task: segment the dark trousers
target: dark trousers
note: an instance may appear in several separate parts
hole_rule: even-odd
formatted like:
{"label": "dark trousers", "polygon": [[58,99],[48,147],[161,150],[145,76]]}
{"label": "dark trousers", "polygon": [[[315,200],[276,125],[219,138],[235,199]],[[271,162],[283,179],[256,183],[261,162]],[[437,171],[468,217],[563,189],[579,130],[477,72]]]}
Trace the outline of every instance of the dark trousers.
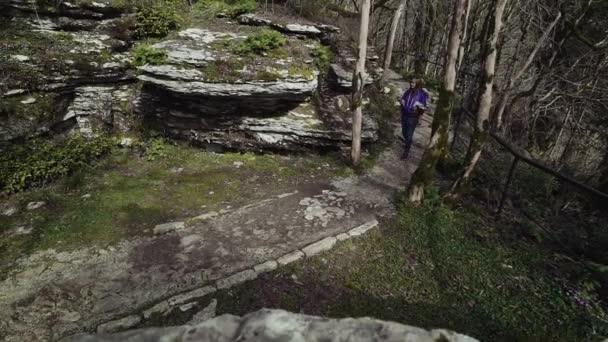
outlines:
{"label": "dark trousers", "polygon": [[405,151],[409,151],[412,145],[414,132],[418,124],[419,117],[410,115],[407,116],[402,114],[401,118],[402,130],[402,135],[403,133]]}

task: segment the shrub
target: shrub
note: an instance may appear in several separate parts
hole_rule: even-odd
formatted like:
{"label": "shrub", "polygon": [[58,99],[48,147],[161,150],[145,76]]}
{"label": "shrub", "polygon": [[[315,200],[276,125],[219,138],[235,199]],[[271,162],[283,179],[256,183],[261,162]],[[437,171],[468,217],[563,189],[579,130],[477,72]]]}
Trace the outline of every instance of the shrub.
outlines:
{"label": "shrub", "polygon": [[170,31],[178,28],[180,19],[178,12],[178,0],[165,0],[163,1],[154,1],[150,3],[142,3],[138,8],[136,19],[136,32],[138,37],[165,37]]}
{"label": "shrub", "polygon": [[193,10],[195,16],[206,18],[210,18],[222,14],[232,18],[239,16],[239,15],[252,12],[256,10],[257,4],[255,0],[201,0],[194,5]]}
{"label": "shrub", "polygon": [[319,70],[323,72],[327,70],[333,58],[333,53],[329,47],[321,44],[317,44],[313,50],[312,55],[314,59],[315,64],[319,69]]}
{"label": "shrub", "polygon": [[41,139],[32,140],[24,144],[6,143],[0,146],[0,186],[0,192],[9,193],[21,191],[33,185],[44,184],[51,180],[69,173],[77,169],[89,165],[91,161],[110,151],[114,141],[107,137],[100,137],[93,139],[86,139],[76,135],[60,143],[56,143]]}
{"label": "shrub", "polygon": [[154,65],[158,65],[166,63],[167,59],[167,55],[166,51],[154,48],[148,45],[143,44],[137,46],[133,51],[134,65],[138,66],[147,65],[145,64]]}
{"label": "shrub", "polygon": [[242,42],[235,47],[234,52],[240,55],[245,55],[254,53],[260,55],[276,49],[286,44],[286,41],[282,34],[274,30],[264,28],[250,36],[249,36]]}
{"label": "shrub", "polygon": [[145,146],[145,153],[147,161],[153,161],[164,158],[168,156],[168,142],[164,138],[160,137],[158,138],[154,138],[149,141]]}

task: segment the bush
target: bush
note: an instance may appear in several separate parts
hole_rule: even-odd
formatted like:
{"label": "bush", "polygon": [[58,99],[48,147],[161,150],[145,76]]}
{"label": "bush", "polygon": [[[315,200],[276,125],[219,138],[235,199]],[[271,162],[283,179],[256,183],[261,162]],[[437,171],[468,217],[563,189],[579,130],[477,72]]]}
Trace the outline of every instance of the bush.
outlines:
{"label": "bush", "polygon": [[323,72],[327,70],[333,58],[333,53],[329,47],[321,44],[317,44],[313,50],[312,55],[314,59],[315,64],[319,70]]}
{"label": "bush", "polygon": [[222,14],[232,18],[239,16],[239,15],[252,12],[256,10],[257,4],[255,0],[201,0],[194,5],[193,10],[195,16],[207,18],[215,17],[219,14]]}
{"label": "bush", "polygon": [[144,3],[139,6],[136,17],[136,32],[138,37],[165,37],[170,31],[178,28],[180,19],[178,12],[179,2],[176,0],[165,0],[163,1],[154,1],[150,3]]}
{"label": "bush", "polygon": [[148,45],[143,44],[137,46],[133,51],[134,65],[138,66],[147,65],[145,64],[154,65],[158,65],[166,63],[167,59],[167,55],[166,51],[154,48]]}
{"label": "bush", "polygon": [[235,47],[234,52],[239,55],[256,54],[260,55],[271,51],[285,45],[286,41],[282,34],[277,31],[265,28],[248,37],[242,42]]}
{"label": "bush", "polygon": [[100,137],[93,139],[86,139],[76,135],[60,143],[56,143],[41,139],[37,139],[24,144],[6,143],[0,146],[0,186],[0,193],[11,193],[21,191],[33,185],[44,184],[51,180],[69,173],[77,169],[89,165],[91,161],[110,151],[114,141],[107,137]]}
{"label": "bush", "polygon": [[145,146],[145,153],[147,161],[153,161],[164,158],[168,156],[168,146],[169,144],[164,138],[160,137],[158,138],[154,138],[149,141]]}

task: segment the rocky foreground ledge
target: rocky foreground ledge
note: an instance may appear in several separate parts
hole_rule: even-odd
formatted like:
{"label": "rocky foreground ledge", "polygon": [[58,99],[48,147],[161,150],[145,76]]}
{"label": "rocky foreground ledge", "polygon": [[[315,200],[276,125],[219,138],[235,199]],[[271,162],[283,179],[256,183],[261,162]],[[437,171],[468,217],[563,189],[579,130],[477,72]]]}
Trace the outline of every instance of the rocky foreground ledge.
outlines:
{"label": "rocky foreground ledge", "polygon": [[291,341],[400,341],[419,342],[434,341],[457,342],[473,342],[477,340],[470,337],[446,330],[425,330],[421,328],[367,318],[328,319],[320,317],[297,314],[281,310],[262,309],[242,317],[230,315],[223,315],[194,326],[183,326],[164,328],[150,328],[134,330],[116,334],[104,334],[94,335],[80,334],[63,339],[62,342],[100,342],[123,341],[137,342],[152,341],[174,342],[183,341],[196,342],[194,341],[217,342],[242,341],[282,342]]}

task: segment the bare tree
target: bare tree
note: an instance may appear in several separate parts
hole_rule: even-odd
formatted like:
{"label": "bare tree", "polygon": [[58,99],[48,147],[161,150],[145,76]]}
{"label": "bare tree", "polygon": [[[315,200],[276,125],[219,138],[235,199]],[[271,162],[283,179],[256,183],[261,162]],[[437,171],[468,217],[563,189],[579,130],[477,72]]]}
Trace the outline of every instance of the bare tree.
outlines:
{"label": "bare tree", "polygon": [[451,28],[444,66],[444,72],[445,74],[433,120],[431,136],[431,140],[427,146],[420,163],[412,178],[408,190],[408,200],[413,203],[419,203],[423,200],[425,187],[433,180],[436,166],[447,147],[448,135],[448,131],[450,123],[450,118],[453,106],[456,77],[456,67],[459,49],[461,41],[462,22],[463,16],[467,6],[468,0],[455,0]]}
{"label": "bare tree", "polygon": [[465,167],[463,173],[453,184],[451,190],[452,192],[461,190],[470,180],[471,175],[476,166],[488,136],[490,125],[489,116],[492,103],[493,88],[497,54],[497,50],[496,46],[502,26],[502,19],[505,7],[508,0],[496,0],[494,13],[487,13],[493,17],[492,31],[488,36],[485,49],[486,55],[483,61],[484,68],[479,93],[479,102],[476,123],[471,139],[465,159]]}
{"label": "bare tree", "polygon": [[352,101],[352,108],[353,112],[352,123],[352,135],[351,158],[353,166],[358,166],[361,158],[361,139],[362,117],[362,96],[364,84],[366,56],[367,50],[367,39],[368,35],[371,0],[363,0],[361,6],[360,32],[359,33],[359,48],[358,57],[354,73],[352,86],[353,90]]}
{"label": "bare tree", "polygon": [[495,118],[494,122],[497,129],[500,130],[502,127],[503,116],[504,112],[517,81],[523,76],[530,66],[540,49],[544,44],[553,30],[555,26],[562,17],[562,13],[558,12],[557,16],[546,29],[534,48],[528,56],[525,62],[517,72],[512,75],[505,89],[503,90],[495,109],[494,118]]}
{"label": "bare tree", "polygon": [[401,0],[401,1],[393,16],[386,46],[383,67],[383,72],[382,79],[384,80],[386,76],[386,71],[390,68],[393,48],[395,37],[401,16],[408,0]]}

